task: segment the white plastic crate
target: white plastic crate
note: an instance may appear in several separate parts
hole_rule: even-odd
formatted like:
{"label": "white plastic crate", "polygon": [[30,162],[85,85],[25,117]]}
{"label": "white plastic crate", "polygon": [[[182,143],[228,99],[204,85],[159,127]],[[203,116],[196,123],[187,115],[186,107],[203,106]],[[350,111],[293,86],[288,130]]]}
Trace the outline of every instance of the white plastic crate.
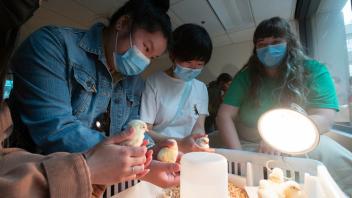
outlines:
{"label": "white plastic crate", "polygon": [[[309,191],[308,195],[321,198],[325,197],[328,198],[343,198],[347,197],[332,178],[323,164],[318,161],[310,159],[293,157],[286,157],[270,155],[245,151],[241,151],[225,149],[217,149],[216,152],[226,157],[228,161],[228,171],[229,173],[246,177],[247,182],[247,186],[258,186],[261,179],[266,179],[269,173],[266,167],[267,162],[271,159],[270,168],[277,167],[282,169],[285,176],[299,183],[304,185],[306,191]],[[308,181],[314,181],[314,184],[311,183],[305,184],[305,178],[310,180]]]}
{"label": "white plastic crate", "polygon": [[[307,188],[310,192],[309,195],[315,195],[312,197],[327,198],[343,198],[347,197],[341,190],[332,178],[325,167],[321,162],[311,159],[291,157],[283,157],[251,152],[226,149],[216,149],[216,152],[226,157],[228,161],[228,172],[237,175],[242,176],[246,178],[247,186],[258,186],[261,179],[266,179],[269,173],[266,168],[266,163],[270,160],[274,160],[270,163],[270,167],[277,167],[282,169],[286,177],[291,178],[300,184],[304,184],[304,179],[308,177],[312,178],[317,182]],[[120,192],[137,184],[140,185],[146,185],[145,183],[138,184],[138,180],[133,182],[125,182],[108,187],[104,197],[110,198],[111,197],[118,198],[122,197],[124,198],[130,196],[125,196],[125,192],[123,196],[119,196]],[[145,198],[152,197],[154,198],[156,195],[147,194],[151,192],[160,192],[160,189],[155,189],[155,191],[143,192],[141,196]],[[145,191],[146,188],[151,188],[147,185],[147,187],[139,187],[137,192]]]}

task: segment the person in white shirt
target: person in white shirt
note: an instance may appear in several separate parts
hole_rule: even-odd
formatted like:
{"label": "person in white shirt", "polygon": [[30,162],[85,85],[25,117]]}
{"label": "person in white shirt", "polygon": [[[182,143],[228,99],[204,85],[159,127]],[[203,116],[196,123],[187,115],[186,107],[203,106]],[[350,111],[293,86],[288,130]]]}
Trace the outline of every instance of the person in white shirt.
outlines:
{"label": "person in white shirt", "polygon": [[149,129],[149,133],[157,143],[169,138],[176,139],[180,151],[184,152],[197,151],[208,151],[212,150],[199,147],[195,142],[196,139],[205,136],[204,124],[205,118],[208,114],[208,95],[206,85],[195,78],[200,74],[205,65],[210,59],[212,51],[212,43],[209,35],[203,27],[195,24],[184,24],[175,29],[173,33],[174,42],[170,50],[169,55],[173,65],[164,71],[159,71],[147,78],[146,82],[146,86],[142,96],[141,112],[141,119],[147,123]]}

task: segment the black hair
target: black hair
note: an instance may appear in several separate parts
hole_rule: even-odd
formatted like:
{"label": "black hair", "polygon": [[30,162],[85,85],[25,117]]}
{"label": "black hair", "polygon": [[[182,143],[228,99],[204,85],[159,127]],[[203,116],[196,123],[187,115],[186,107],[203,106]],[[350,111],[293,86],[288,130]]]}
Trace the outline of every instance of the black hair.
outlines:
{"label": "black hair", "polygon": [[216,82],[217,80],[218,84],[219,82],[223,82],[228,83],[226,82],[232,81],[232,76],[230,74],[226,73],[221,73],[217,78]]}
{"label": "black hair", "polygon": [[210,59],[212,52],[212,42],[210,37],[206,30],[201,26],[194,24],[183,24],[174,30],[173,35],[173,45],[171,46],[170,53],[172,57],[178,60],[183,61],[197,60],[204,61],[206,65]]}
{"label": "black hair", "polygon": [[167,14],[169,7],[169,0],[130,0],[121,7],[111,16],[109,27],[114,26],[116,22],[121,16],[128,15],[132,20],[132,27],[131,32],[137,28],[141,28],[147,31],[152,33],[157,31],[161,31],[168,42],[168,46],[172,45],[171,44],[172,30],[170,18]]}

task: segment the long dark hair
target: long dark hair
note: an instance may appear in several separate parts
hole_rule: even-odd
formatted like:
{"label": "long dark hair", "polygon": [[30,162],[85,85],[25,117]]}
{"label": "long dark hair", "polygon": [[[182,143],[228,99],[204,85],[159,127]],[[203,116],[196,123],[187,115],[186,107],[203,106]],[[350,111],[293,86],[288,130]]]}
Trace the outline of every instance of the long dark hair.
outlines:
{"label": "long dark hair", "polygon": [[161,31],[168,42],[168,46],[170,46],[172,34],[172,29],[170,17],[166,14],[169,8],[169,0],[130,0],[121,7],[111,16],[109,27],[114,26],[116,22],[121,16],[128,15],[132,20],[132,27],[131,32],[137,28],[141,28],[147,31],[152,33],[157,31]]}
{"label": "long dark hair", "polygon": [[[278,92],[280,105],[286,105],[290,102],[294,102],[301,105],[304,105],[306,101],[307,89],[304,84],[305,76],[304,61],[309,58],[304,53],[301,44],[293,33],[289,24],[286,20],[279,17],[274,17],[263,21],[259,24],[254,33],[253,40],[254,46],[258,40],[268,37],[283,38],[287,41],[287,53],[279,68],[279,76],[277,80],[282,85],[272,92]],[[248,61],[242,69],[249,69],[250,80],[251,82],[249,93],[248,93],[253,102],[259,105],[258,94],[263,82],[263,77],[267,76],[264,65],[257,59],[256,47],[254,47],[253,52]]]}

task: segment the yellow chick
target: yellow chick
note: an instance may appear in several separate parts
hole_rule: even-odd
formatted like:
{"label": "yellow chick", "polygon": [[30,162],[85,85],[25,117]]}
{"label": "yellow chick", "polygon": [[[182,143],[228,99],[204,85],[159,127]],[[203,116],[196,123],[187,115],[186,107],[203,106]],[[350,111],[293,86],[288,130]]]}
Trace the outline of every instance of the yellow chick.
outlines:
{"label": "yellow chick", "polygon": [[199,147],[204,148],[209,148],[209,138],[206,136],[196,139],[196,143]]}
{"label": "yellow chick", "polygon": [[305,192],[304,192],[299,184],[294,181],[287,181],[280,185],[282,185],[283,193],[285,197],[286,198],[307,198],[307,196]]}
{"label": "yellow chick", "polygon": [[284,181],[284,175],[282,169],[278,168],[274,168],[270,174],[268,180],[260,180],[260,184],[258,192],[259,197],[262,198],[284,198],[283,190],[281,185],[282,185]]}
{"label": "yellow chick", "polygon": [[178,148],[176,140],[172,139],[170,139],[168,140],[173,142],[173,145],[170,147],[165,147],[160,150],[157,155],[157,159],[162,162],[173,163],[175,163],[177,159],[178,153]]}
{"label": "yellow chick", "polygon": [[138,147],[142,145],[144,138],[144,133],[149,130],[148,129],[146,123],[140,120],[133,120],[129,122],[128,125],[129,128],[134,128],[135,132],[133,139],[129,140],[126,141],[122,143],[122,145],[131,146],[133,146]]}
{"label": "yellow chick", "polygon": [[269,179],[271,182],[278,183],[283,183],[284,181],[284,175],[282,169],[278,168],[274,168],[270,174],[269,175]]}
{"label": "yellow chick", "polygon": [[277,194],[276,189],[272,184],[273,183],[267,180],[260,180],[258,192],[258,197],[261,198],[279,198],[281,197]]}

